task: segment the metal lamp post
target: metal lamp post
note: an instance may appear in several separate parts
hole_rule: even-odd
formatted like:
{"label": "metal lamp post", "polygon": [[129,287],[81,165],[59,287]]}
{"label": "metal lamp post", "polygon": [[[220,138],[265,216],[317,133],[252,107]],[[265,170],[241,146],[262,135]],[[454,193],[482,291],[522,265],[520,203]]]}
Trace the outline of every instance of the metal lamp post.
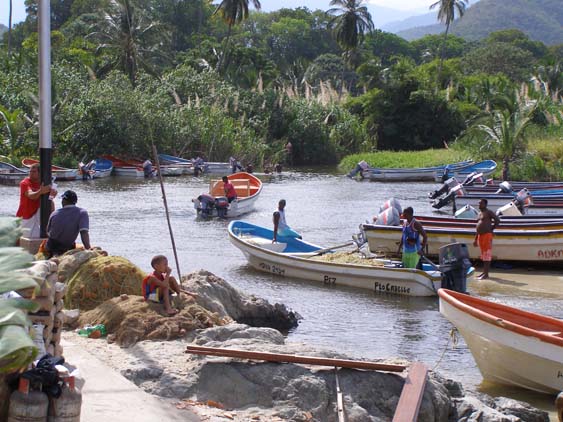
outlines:
{"label": "metal lamp post", "polygon": [[[50,0],[39,0],[38,5],[39,62],[39,98],[40,102],[39,111],[39,122],[40,134],[39,141],[40,151],[41,183],[44,185],[51,185],[52,144],[51,133],[52,128],[51,113],[51,79],[50,12]],[[50,212],[49,194],[43,194],[40,200],[40,238],[47,238],[46,230]]]}

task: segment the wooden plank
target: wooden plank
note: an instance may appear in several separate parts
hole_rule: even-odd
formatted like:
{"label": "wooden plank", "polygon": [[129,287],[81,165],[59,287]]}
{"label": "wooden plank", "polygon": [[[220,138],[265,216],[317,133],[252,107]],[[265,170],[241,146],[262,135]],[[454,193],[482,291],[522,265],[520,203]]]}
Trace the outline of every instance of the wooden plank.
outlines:
{"label": "wooden plank", "polygon": [[338,368],[335,368],[336,389],[337,395],[337,408],[338,422],[347,422],[347,419],[345,411],[344,404],[343,394],[340,388],[338,376]]}
{"label": "wooden plank", "polygon": [[325,358],[280,354],[264,352],[253,352],[241,350],[208,347],[192,345],[186,347],[186,353],[204,355],[241,358],[274,362],[296,363],[323,366],[342,367],[355,369],[376,370],[394,372],[402,372],[407,368],[403,365],[385,364],[376,362],[348,360],[342,359]]}
{"label": "wooden plank", "polygon": [[418,415],[424,392],[427,379],[428,368],[422,362],[414,362],[409,368],[409,370],[392,422],[416,422],[418,418]]}

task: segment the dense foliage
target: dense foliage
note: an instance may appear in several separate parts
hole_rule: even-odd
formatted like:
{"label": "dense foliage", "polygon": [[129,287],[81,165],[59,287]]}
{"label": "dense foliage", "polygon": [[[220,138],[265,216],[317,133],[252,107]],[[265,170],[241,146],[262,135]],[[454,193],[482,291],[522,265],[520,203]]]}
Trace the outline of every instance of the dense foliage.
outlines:
{"label": "dense foliage", "polygon": [[[296,165],[335,163],[348,154],[386,150],[404,151],[439,148],[458,139],[474,156],[487,154],[487,158],[519,160],[527,143],[517,141],[515,150],[508,155],[502,144],[473,129],[490,125],[504,113],[508,121],[523,111],[506,104],[517,91],[522,103],[542,104],[533,110],[525,129],[546,140],[560,135],[563,47],[548,47],[516,30],[499,31],[476,43],[454,36],[430,35],[410,43],[392,34],[372,29],[371,19],[360,1],[334,1],[331,13],[300,8],[264,13],[251,10],[260,2],[243,0],[226,0],[213,6],[206,0],[52,0],[53,138],[56,162],[74,166],[77,160],[106,153],[142,158],[149,156],[153,142],[161,152],[188,157],[202,155],[211,160],[224,160],[234,154],[244,163],[276,162],[287,159]],[[16,162],[24,156],[38,154],[37,9],[36,0],[26,0],[28,19],[11,29],[11,54],[7,50],[5,33],[0,55],[0,153]],[[292,143],[293,157],[286,157],[284,145]]]}

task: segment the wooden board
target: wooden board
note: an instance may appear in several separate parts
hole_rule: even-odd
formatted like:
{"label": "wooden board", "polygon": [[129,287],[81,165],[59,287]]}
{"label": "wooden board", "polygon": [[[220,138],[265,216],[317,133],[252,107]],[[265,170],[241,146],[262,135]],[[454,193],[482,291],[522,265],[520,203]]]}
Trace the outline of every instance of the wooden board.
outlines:
{"label": "wooden board", "polygon": [[422,362],[415,362],[410,366],[396,410],[392,422],[416,422],[418,418],[418,415],[427,380],[428,369]]}

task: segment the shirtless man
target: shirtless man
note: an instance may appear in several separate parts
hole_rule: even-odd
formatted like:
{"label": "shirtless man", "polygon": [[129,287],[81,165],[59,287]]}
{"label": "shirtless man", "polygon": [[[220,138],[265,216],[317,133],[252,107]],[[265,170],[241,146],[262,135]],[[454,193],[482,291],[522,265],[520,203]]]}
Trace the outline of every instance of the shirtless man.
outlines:
{"label": "shirtless man", "polygon": [[479,208],[480,212],[478,218],[476,229],[476,235],[473,244],[475,247],[479,246],[481,253],[481,259],[483,262],[483,273],[477,277],[480,280],[489,278],[489,271],[492,258],[492,250],[493,232],[500,224],[500,220],[496,214],[487,208],[488,202],[486,199],[481,199],[479,203]]}

